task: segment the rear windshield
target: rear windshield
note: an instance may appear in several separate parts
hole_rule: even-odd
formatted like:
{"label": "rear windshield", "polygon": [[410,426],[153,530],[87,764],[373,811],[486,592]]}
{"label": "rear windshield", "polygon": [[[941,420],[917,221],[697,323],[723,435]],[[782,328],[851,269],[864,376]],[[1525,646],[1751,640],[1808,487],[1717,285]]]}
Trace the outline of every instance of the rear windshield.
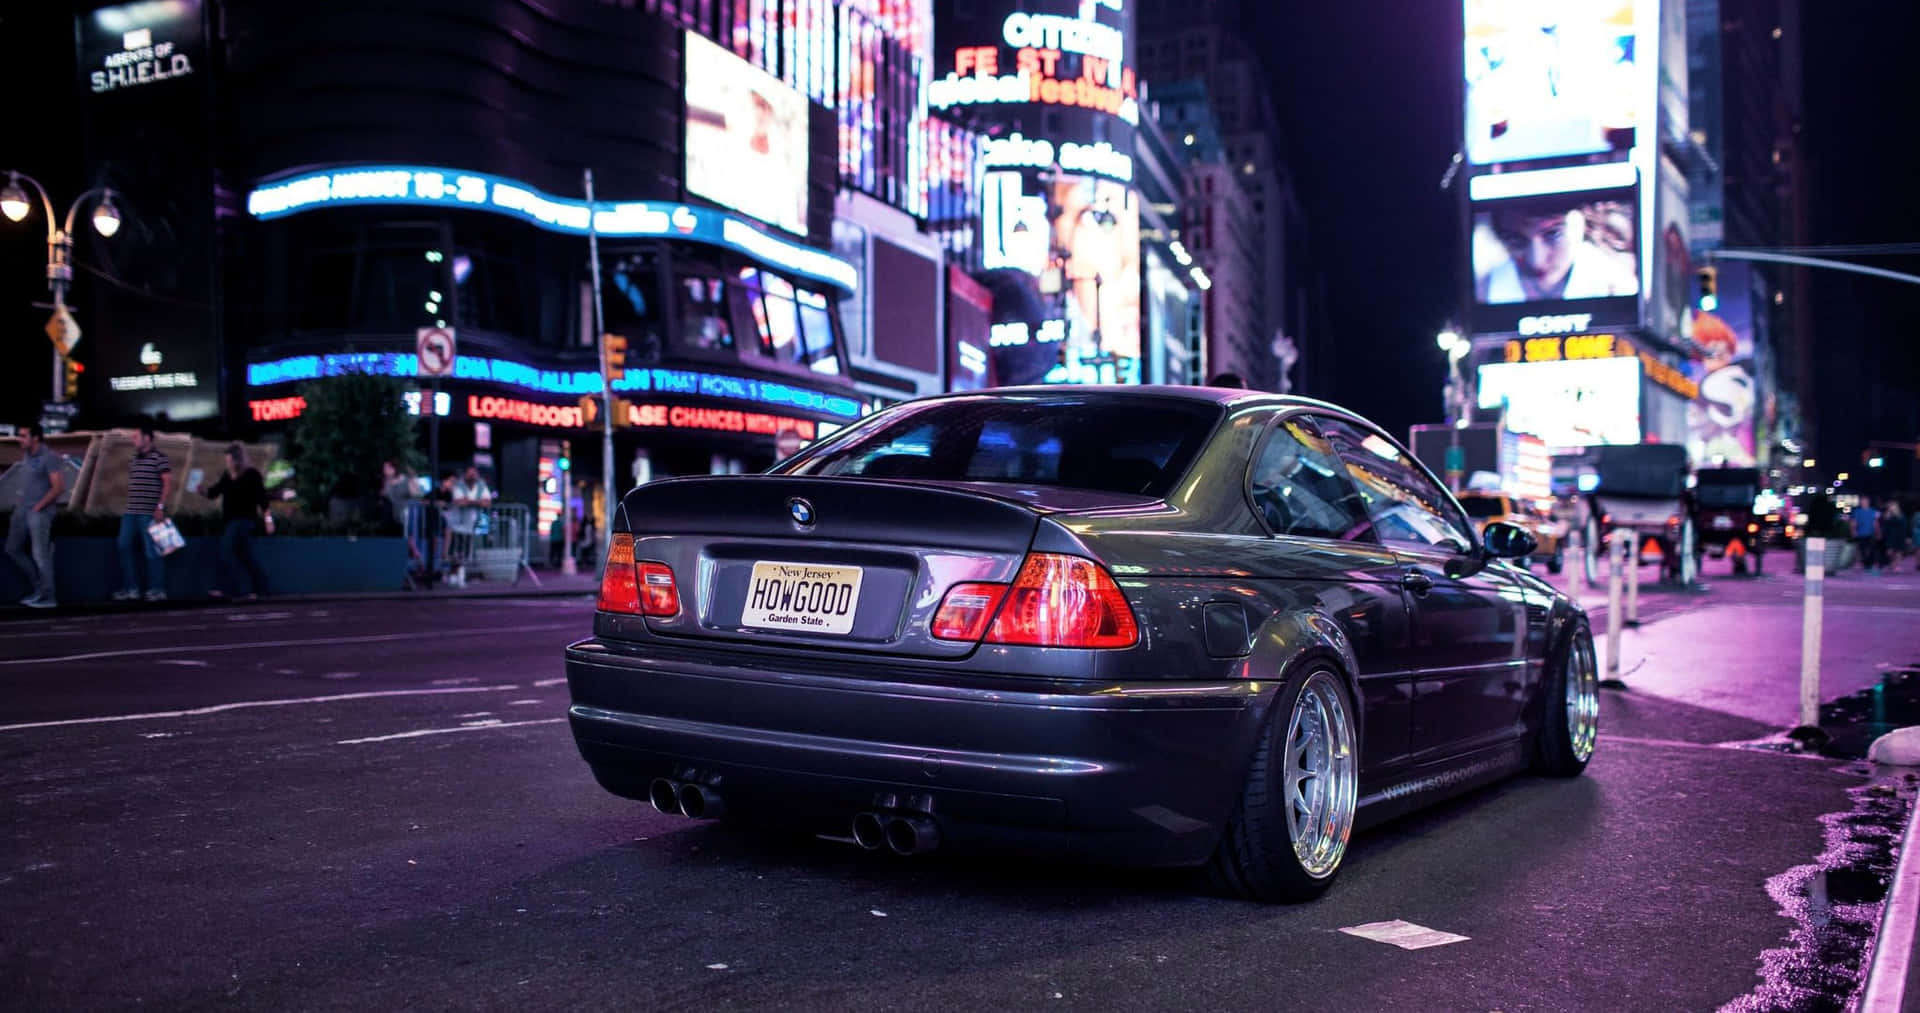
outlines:
{"label": "rear windshield", "polygon": [[1714,508],[1727,508],[1750,509],[1759,491],[1753,485],[1729,485],[1700,483],[1696,490],[1696,499],[1703,506]]}
{"label": "rear windshield", "polygon": [[1505,501],[1498,498],[1469,496],[1460,498],[1460,502],[1470,517],[1483,518],[1498,516],[1505,512]]}
{"label": "rear windshield", "polygon": [[1641,445],[1637,446],[1605,446],[1597,448],[1599,455],[1596,468],[1599,478],[1598,493],[1633,497],[1678,498],[1685,490],[1687,467],[1686,452],[1683,447],[1668,445]]}
{"label": "rear windshield", "polygon": [[891,420],[856,430],[775,471],[788,474],[1044,485],[1164,497],[1181,478],[1218,421],[1221,409],[1212,404],[1143,398],[1008,398],[980,397],[908,406]]}

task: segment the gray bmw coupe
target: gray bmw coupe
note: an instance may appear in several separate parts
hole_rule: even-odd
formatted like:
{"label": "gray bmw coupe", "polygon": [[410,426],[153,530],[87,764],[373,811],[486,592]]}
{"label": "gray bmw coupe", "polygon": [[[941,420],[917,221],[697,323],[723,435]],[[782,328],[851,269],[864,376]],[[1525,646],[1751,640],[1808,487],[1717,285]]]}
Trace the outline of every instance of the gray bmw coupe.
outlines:
{"label": "gray bmw coupe", "polygon": [[1577,776],[1596,749],[1597,669],[1589,624],[1577,605],[1513,564],[1534,549],[1527,532],[1496,522],[1480,533],[1435,477],[1373,425],[1328,403],[1242,391],[1143,387],[1013,389],[929,398],[880,411],[761,475],[672,479],[634,489],[619,506],[591,637],[566,648],[571,726],[581,753],[605,789],[687,817],[768,820],[906,854],[975,842],[1128,863],[1203,866],[1223,890],[1264,901],[1311,898],[1332,883],[1353,829],[1518,771]]}

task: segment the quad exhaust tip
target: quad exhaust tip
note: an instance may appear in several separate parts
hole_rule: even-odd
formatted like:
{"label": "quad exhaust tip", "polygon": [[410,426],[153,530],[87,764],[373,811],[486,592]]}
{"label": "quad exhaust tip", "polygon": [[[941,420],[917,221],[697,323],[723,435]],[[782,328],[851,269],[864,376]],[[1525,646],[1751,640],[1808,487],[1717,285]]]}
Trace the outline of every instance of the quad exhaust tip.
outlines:
{"label": "quad exhaust tip", "polygon": [[852,835],[855,842],[862,848],[869,851],[876,851],[885,845],[886,837],[884,822],[880,814],[868,811],[856,814],[852,821]]}
{"label": "quad exhaust tip", "polygon": [[939,845],[939,836],[937,825],[929,818],[922,816],[894,816],[885,823],[885,843],[894,853],[905,856],[931,851]]}
{"label": "quad exhaust tip", "polygon": [[719,819],[724,815],[725,809],[724,800],[718,792],[704,785],[685,783],[680,786],[677,794],[680,813],[692,819]]}
{"label": "quad exhaust tip", "polygon": [[854,842],[867,851],[877,851],[884,847],[896,854],[905,856],[924,853],[936,849],[940,840],[937,824],[931,819],[923,815],[892,812],[862,811],[853,817],[851,831]]}
{"label": "quad exhaust tip", "polygon": [[708,786],[690,782],[680,782],[664,778],[656,778],[649,785],[649,799],[654,808],[664,814],[679,815],[694,819],[719,819],[725,815],[725,800],[717,790]]}
{"label": "quad exhaust tip", "polygon": [[679,795],[680,785],[665,778],[655,778],[649,786],[649,799],[654,808],[659,812],[670,815],[683,815]]}

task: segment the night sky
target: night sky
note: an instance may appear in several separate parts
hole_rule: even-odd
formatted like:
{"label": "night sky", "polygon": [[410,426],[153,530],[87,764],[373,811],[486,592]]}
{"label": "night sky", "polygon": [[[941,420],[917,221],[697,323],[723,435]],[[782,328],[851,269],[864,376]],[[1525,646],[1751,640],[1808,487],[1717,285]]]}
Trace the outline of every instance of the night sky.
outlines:
{"label": "night sky", "polygon": [[[1444,360],[1432,337],[1455,309],[1455,280],[1463,251],[1452,198],[1437,186],[1454,150],[1462,14],[1455,3],[1372,3],[1267,5],[1253,34],[1272,41],[1265,47],[1291,157],[1328,283],[1337,354],[1335,389],[1309,392],[1341,402],[1400,434],[1412,423],[1438,421]],[[1810,243],[1920,242],[1920,133],[1911,122],[1919,87],[1912,71],[1912,48],[1920,33],[1920,3],[1809,3],[1805,31],[1805,145],[1811,164]],[[1911,441],[1920,435],[1920,287],[1844,274],[1814,272],[1819,453],[1835,462],[1854,461],[1868,439]],[[1920,273],[1920,256],[1867,261],[1892,270]]]}

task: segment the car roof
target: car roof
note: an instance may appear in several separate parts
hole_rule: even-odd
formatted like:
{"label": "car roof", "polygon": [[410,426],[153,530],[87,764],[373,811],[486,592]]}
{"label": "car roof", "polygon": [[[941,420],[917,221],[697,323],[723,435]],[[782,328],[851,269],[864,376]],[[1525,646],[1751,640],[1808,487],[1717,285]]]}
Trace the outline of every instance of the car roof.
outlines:
{"label": "car roof", "polygon": [[1252,405],[1264,405],[1321,409],[1358,417],[1354,412],[1331,403],[1307,397],[1244,389],[1164,384],[1116,385],[1043,384],[1039,385],[1011,386],[935,395],[919,400],[1012,396],[1025,398],[1044,397],[1068,400],[1143,398],[1171,399],[1233,407]]}

